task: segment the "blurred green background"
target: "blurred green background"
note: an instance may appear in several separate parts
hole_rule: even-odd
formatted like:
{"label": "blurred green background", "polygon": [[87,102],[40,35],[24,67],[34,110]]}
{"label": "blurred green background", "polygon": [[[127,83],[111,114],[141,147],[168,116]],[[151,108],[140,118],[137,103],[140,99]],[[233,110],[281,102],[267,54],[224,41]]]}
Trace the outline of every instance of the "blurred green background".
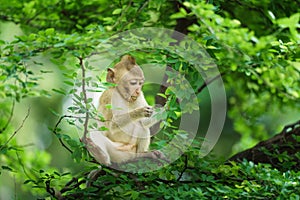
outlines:
{"label": "blurred green background", "polygon": [[[62,148],[57,139],[49,129],[49,126],[53,128],[58,120],[56,116],[52,114],[51,109],[61,114],[65,111],[68,103],[70,103],[70,97],[64,97],[52,91],[49,97],[42,97],[28,98],[20,103],[16,103],[13,119],[13,124],[18,127],[28,112],[28,108],[30,108],[30,116],[22,128],[17,134],[16,138],[18,145],[26,146],[25,150],[32,153],[28,153],[28,160],[37,160],[48,164],[59,170],[77,172],[82,170],[82,164],[74,162],[70,155],[66,150]],[[231,155],[254,145],[257,140],[252,140],[250,135],[247,146],[240,142],[241,135],[234,131],[233,124],[230,118],[227,118],[225,124],[222,134],[212,153],[218,158],[225,159]],[[264,129],[268,131],[261,134],[261,139],[265,139],[277,133],[282,129],[284,125],[291,123],[299,119],[300,115],[298,110],[286,108],[279,112],[275,109],[266,111],[263,115],[256,119],[256,124],[263,124]],[[49,59],[46,55],[34,59],[44,65],[34,69],[37,74],[41,70],[51,71],[51,73],[44,74],[42,79],[39,80],[40,87],[46,90],[50,91],[54,88],[58,88],[63,87],[63,76],[55,65]],[[0,200],[15,199],[32,199],[33,197],[28,193],[21,190],[22,185],[17,182],[17,177],[12,176],[5,172],[0,175]],[[201,121],[199,127],[199,133],[205,132],[210,120],[210,102],[209,95],[206,91],[200,94],[201,100],[200,105]],[[22,29],[17,24],[5,22],[0,22],[0,40],[8,41],[12,41],[15,37],[23,34]],[[145,93],[149,102],[153,102],[157,89],[157,85],[145,85]],[[232,102],[236,100],[231,97],[231,91],[227,88],[228,101]],[[72,137],[80,137],[80,132],[74,128]],[[6,105],[10,103],[0,100],[0,105]],[[228,106],[228,111],[235,104],[231,102]]]}

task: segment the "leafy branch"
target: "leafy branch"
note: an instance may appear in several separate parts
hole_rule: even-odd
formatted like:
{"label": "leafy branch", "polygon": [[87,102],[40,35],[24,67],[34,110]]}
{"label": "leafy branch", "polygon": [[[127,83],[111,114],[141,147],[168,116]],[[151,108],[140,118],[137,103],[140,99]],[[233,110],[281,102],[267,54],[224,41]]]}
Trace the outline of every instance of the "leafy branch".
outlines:
{"label": "leafy branch", "polygon": [[[81,70],[82,77],[81,82],[81,86],[83,98],[85,114],[83,125],[84,129],[83,131],[84,131],[82,139],[81,139],[83,143],[86,143],[86,139],[88,131],[88,125],[90,117],[90,115],[88,111],[88,100],[86,92],[86,83],[85,81],[86,77],[86,73],[82,57],[76,57],[79,59],[79,63]],[[55,125],[54,129],[52,131],[57,137],[61,145],[68,151],[72,154],[73,154],[73,151],[64,143],[63,138],[59,135],[58,130],[59,130],[58,127],[65,118],[82,118],[70,115],[64,115],[60,117]]]}
{"label": "leafy branch", "polygon": [[116,22],[112,27],[111,30],[113,30],[120,24],[122,25],[119,31],[116,32],[120,32],[123,31],[126,26],[134,21],[140,14],[148,4],[149,2],[149,0],[146,1],[141,5],[140,6],[133,17],[125,22],[123,23],[121,23],[122,19],[126,14],[128,10],[131,6],[133,1],[131,0],[130,0],[128,4],[124,10],[122,11],[121,15]]}

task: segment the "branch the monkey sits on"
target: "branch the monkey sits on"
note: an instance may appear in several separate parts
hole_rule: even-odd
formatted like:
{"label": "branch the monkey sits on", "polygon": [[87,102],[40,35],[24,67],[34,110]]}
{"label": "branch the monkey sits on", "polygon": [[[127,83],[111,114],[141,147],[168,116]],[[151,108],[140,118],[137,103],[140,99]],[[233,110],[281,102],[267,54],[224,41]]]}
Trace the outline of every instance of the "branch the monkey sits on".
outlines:
{"label": "branch the monkey sits on", "polygon": [[90,138],[86,138],[87,148],[98,162],[106,165],[110,165],[113,163],[120,163],[129,161],[141,157],[167,160],[163,154],[163,153],[157,150],[149,151],[150,139],[150,127],[159,121],[151,117],[154,111],[152,107],[146,102],[142,89],[145,78],[142,70],[136,63],[135,59],[129,55],[125,55],[121,59],[114,67],[107,70],[107,81],[116,85],[104,91],[100,98],[98,110],[103,116],[105,120],[104,122],[99,122],[99,127],[104,126],[109,129],[106,131],[97,131],[99,130],[90,131]]}

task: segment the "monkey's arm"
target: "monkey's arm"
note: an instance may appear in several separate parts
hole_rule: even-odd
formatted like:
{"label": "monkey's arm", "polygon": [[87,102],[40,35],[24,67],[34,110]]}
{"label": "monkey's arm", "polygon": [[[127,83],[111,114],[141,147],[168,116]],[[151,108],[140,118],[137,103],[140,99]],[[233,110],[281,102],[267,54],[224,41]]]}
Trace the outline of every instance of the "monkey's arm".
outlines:
{"label": "monkey's arm", "polygon": [[139,108],[138,108],[127,113],[120,114],[116,113],[113,114],[112,121],[118,125],[119,127],[123,127],[133,122],[141,119],[142,118],[149,117],[152,115],[153,111],[151,107],[147,106]]}
{"label": "monkey's arm", "polygon": [[155,124],[161,121],[161,120],[154,117],[150,117],[152,118],[146,118],[142,120],[141,121],[142,125],[146,128],[150,128],[151,127]]}

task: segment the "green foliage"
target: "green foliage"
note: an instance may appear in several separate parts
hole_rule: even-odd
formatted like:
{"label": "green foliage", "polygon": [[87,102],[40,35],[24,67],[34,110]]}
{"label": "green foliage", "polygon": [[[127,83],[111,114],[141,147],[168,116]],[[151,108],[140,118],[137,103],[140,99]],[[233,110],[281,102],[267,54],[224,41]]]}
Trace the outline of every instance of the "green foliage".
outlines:
{"label": "green foliage", "polygon": [[[240,145],[245,147],[253,144],[262,139],[259,133],[266,132],[265,128],[259,121],[259,117],[269,110],[279,109],[282,107],[294,105],[299,108],[299,96],[300,96],[298,59],[299,55],[299,34],[294,36],[294,32],[277,32],[264,36],[259,37],[254,30],[250,30],[244,27],[246,25],[252,25],[248,22],[244,24],[236,19],[232,19],[216,14],[216,7],[211,4],[205,4],[204,2],[197,4],[187,2],[183,4],[192,11],[188,15],[194,15],[198,18],[198,23],[194,24],[189,28],[197,40],[205,45],[210,55],[215,58],[221,71],[225,73],[223,77],[226,86],[231,93],[229,101],[230,105],[229,113],[230,117],[234,119],[235,130],[242,133],[242,142]],[[282,23],[287,23],[288,19],[273,19],[272,26],[280,25],[276,28],[283,28]],[[291,27],[296,27],[298,22],[297,15],[292,15],[289,22]],[[259,134],[251,137],[249,132]],[[289,35],[288,39],[280,40]],[[254,139],[251,143],[249,138]]]}
{"label": "green foliage", "polygon": [[[86,181],[81,181],[81,187],[77,186],[76,189],[67,192],[68,199],[75,199],[81,197],[93,199],[105,199],[109,198],[120,199],[183,199],[187,198],[198,199],[267,199],[295,199],[299,198],[299,172],[289,171],[283,173],[266,165],[260,164],[256,165],[251,162],[245,161],[239,164],[234,162],[226,164],[216,163],[211,160],[198,158],[198,151],[188,151],[177,161],[159,171],[149,173],[133,174],[115,171],[107,168],[102,168],[101,176],[88,187],[83,186]],[[49,176],[43,177],[48,180]],[[79,183],[75,180],[73,184]]]}
{"label": "green foliage", "polygon": [[[299,34],[299,7],[296,1],[257,0],[235,1],[205,1],[201,0],[175,1],[100,0],[80,1],[58,0],[54,1],[34,0],[1,0],[0,22],[12,22],[19,25],[24,34],[16,36],[12,42],[0,40],[0,115],[0,176],[9,175],[22,185],[23,190],[39,198],[57,198],[58,191],[68,199],[100,199],[185,199],[300,199],[299,172],[288,169],[293,165],[294,158],[300,159],[299,153],[292,159],[287,152],[269,154],[277,157],[287,171],[282,172],[269,165],[252,163],[245,161],[241,163],[216,163],[214,158],[201,158],[199,152],[201,138],[194,141],[193,145],[181,157],[171,164],[155,172],[131,174],[117,171],[103,166],[101,174],[90,187],[86,186],[88,173],[97,166],[86,150],[80,139],[90,128],[106,129],[106,127],[97,127],[95,120],[104,120],[97,112],[91,97],[86,96],[86,92],[101,92],[110,85],[104,81],[99,65],[86,60],[95,54],[105,57],[98,45],[102,42],[103,48],[109,49],[114,53],[120,53],[107,39],[116,33],[142,27],[164,27],[189,32],[189,37],[202,44],[221,72],[227,93],[229,105],[228,114],[233,123],[234,130],[241,135],[241,140],[235,145],[234,152],[239,151],[267,138],[283,125],[279,123],[280,113],[292,110],[299,110],[300,85]],[[199,109],[199,104],[206,99],[200,94],[193,95],[204,84],[204,78],[188,60],[199,59],[193,54],[183,57],[176,54],[183,49],[193,51],[193,44],[183,42],[180,46],[170,46],[171,51],[160,49],[129,49],[144,41],[136,39],[128,40],[124,37],[121,44],[128,46],[128,52],[135,56],[140,64],[146,61],[153,64],[169,66],[178,73],[171,71],[166,72],[170,86],[165,92],[158,94],[166,100],[165,108],[167,112],[158,117],[165,119],[162,130],[152,144],[152,149],[161,149],[173,139],[178,140],[171,144],[172,152],[184,152],[176,144],[190,142],[186,132],[177,129],[182,115]],[[58,120],[56,124],[49,122],[49,132],[59,143],[58,150],[68,152],[67,156],[82,166],[79,172],[68,166],[60,169],[51,162],[51,158],[61,156],[36,148],[21,145],[15,137],[27,122],[27,116],[43,124],[28,111],[28,115],[19,117],[15,104],[24,109],[25,101],[34,99],[57,98],[72,98],[73,104],[67,108],[68,114],[63,114],[55,108],[48,108]],[[50,89],[42,86],[41,81],[57,70],[64,79],[59,87],[54,86]],[[174,42],[162,37],[157,40],[162,47]],[[203,71],[210,71],[210,61],[203,61]],[[44,60],[50,60],[56,67],[51,66]],[[142,161],[150,166],[158,163]],[[183,26],[188,26],[186,30],[180,30]],[[203,52],[194,52],[196,56]],[[268,117],[271,122],[268,126]],[[272,110],[279,111],[274,114]],[[37,131],[32,128],[30,132]]]}

